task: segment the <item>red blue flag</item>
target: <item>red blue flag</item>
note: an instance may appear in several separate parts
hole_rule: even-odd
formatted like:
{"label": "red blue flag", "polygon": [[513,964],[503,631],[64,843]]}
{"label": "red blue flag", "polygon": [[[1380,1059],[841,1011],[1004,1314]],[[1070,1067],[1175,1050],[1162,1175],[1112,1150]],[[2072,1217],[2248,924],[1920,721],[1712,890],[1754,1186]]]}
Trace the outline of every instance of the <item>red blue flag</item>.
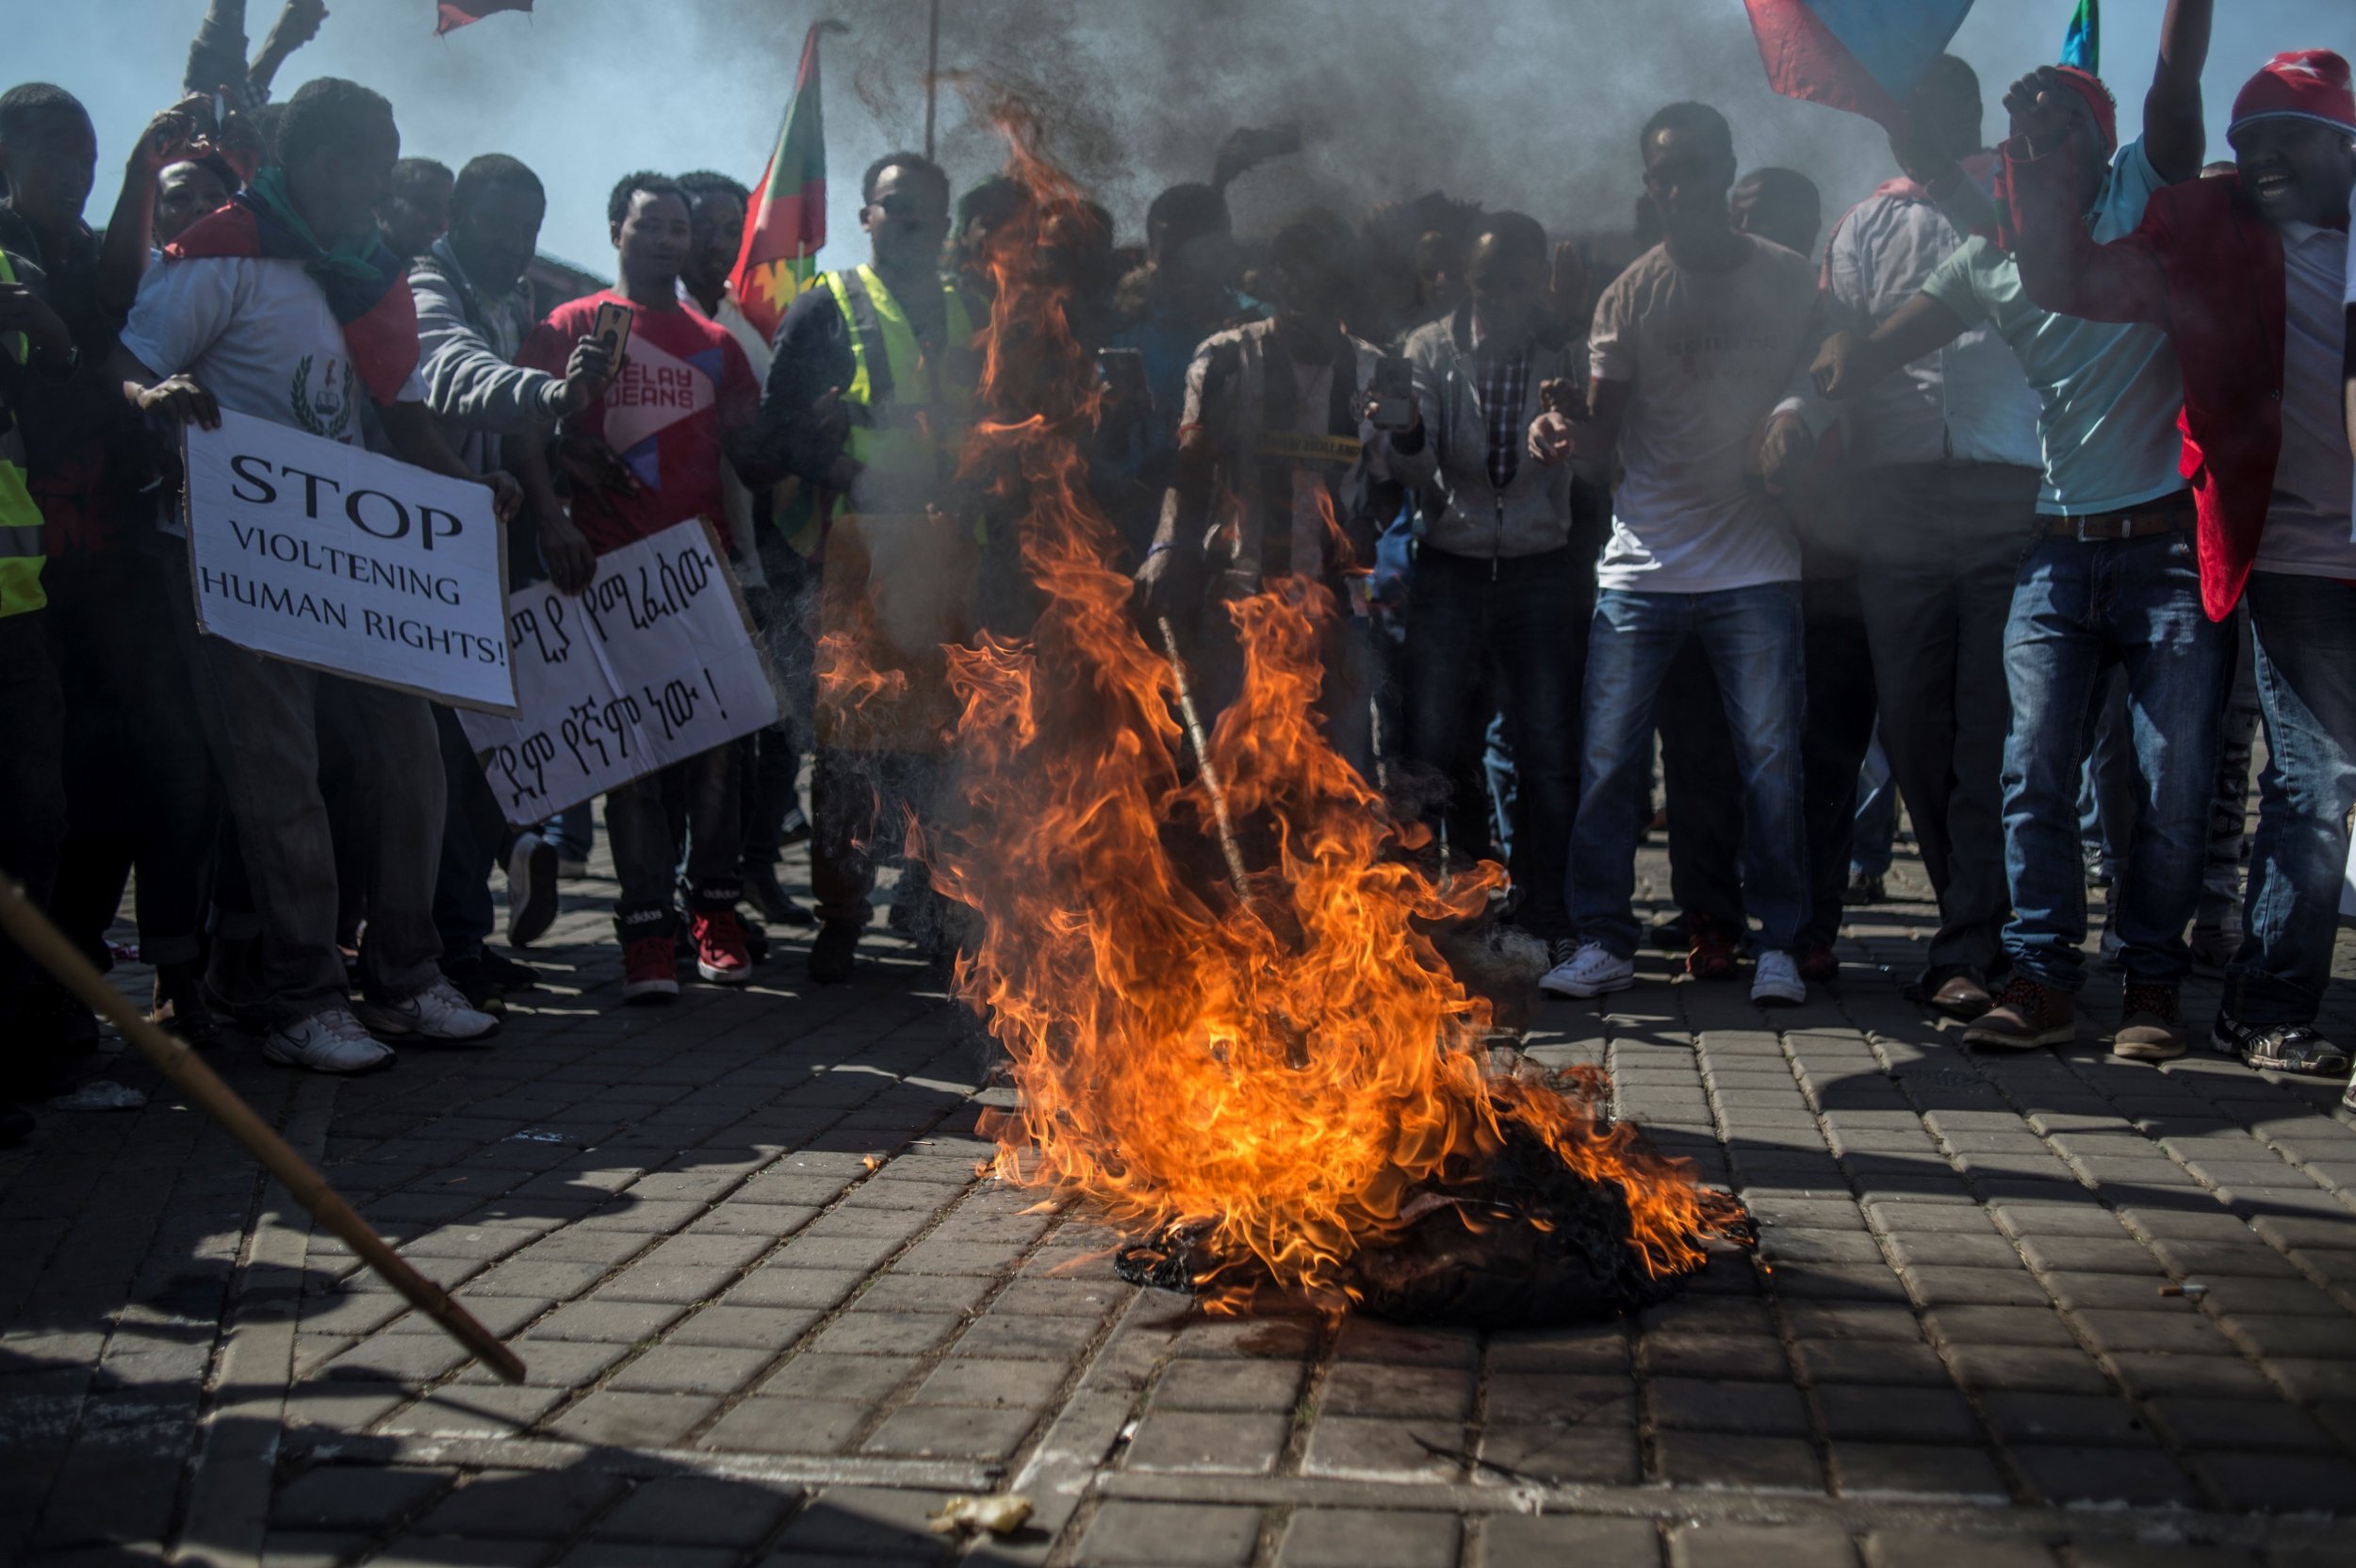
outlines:
{"label": "red blue flag", "polygon": [[1779,93],[1867,116],[1894,130],[1900,127],[1903,102],[1933,61],[1942,53],[1971,8],[1972,0],[1745,0],[1771,87]]}
{"label": "red blue flag", "polygon": [[2081,70],[2091,75],[2099,75],[2100,35],[2099,0],[2077,0],[2076,8],[2067,27],[2060,63]]}

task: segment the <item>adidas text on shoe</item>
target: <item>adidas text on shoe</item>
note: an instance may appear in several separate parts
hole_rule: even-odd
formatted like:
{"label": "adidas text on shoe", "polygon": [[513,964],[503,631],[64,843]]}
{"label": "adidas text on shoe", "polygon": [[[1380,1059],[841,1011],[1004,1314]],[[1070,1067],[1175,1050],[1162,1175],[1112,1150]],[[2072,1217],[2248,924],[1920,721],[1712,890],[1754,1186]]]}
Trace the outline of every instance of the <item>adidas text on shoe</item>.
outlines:
{"label": "adidas text on shoe", "polygon": [[352,1013],[339,1006],[271,1030],[263,1040],[263,1054],[270,1062],[331,1074],[359,1074],[391,1066],[396,1054],[366,1032]]}
{"label": "adidas text on shoe", "polygon": [[438,976],[420,992],[397,1002],[360,1001],[352,1010],[362,1024],[372,1034],[433,1043],[467,1044],[486,1039],[499,1030],[499,1019],[473,1006],[447,978]]}
{"label": "adidas text on shoe", "polygon": [[1634,982],[1633,959],[1618,956],[1597,942],[1588,942],[1579,946],[1569,957],[1554,966],[1540,981],[1541,988],[1549,994],[1576,999],[1586,999],[1628,988]]}
{"label": "adidas text on shoe", "polygon": [[2028,1050],[2070,1043],[2077,1035],[2073,998],[2067,993],[2016,973],[1996,998],[1994,1004],[1964,1032],[1961,1042],[1966,1046],[2005,1050]]}
{"label": "adidas text on shoe", "polygon": [[1765,949],[1758,954],[1750,996],[1753,1004],[1762,1005],[1797,1005],[1807,1001],[1808,988],[1792,953]]}

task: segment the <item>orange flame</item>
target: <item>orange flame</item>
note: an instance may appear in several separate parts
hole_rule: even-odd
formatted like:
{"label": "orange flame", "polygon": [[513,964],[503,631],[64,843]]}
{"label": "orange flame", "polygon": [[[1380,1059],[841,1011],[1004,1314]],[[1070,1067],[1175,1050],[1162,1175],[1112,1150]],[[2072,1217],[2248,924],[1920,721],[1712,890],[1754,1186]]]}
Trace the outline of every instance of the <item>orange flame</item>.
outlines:
{"label": "orange flame", "polygon": [[1036,124],[1016,105],[999,116],[1012,149],[1007,172],[1032,192],[1032,212],[993,248],[997,298],[985,343],[980,409],[962,470],[1018,527],[1023,564],[1043,607],[1026,637],[988,634],[947,651],[964,826],[923,825],[912,835],[941,890],[978,915],[954,984],[1009,1054],[1020,1108],[990,1119],[1003,1178],[1088,1199],[1117,1224],[1140,1231],[1181,1220],[1210,1226],[1218,1254],[1258,1258],[1282,1284],[1333,1299],[1346,1263],[1363,1244],[1402,1225],[1420,1187],[1448,1165],[1500,1147],[1508,1122],[1526,1126],[1579,1174],[1626,1190],[1642,1264],[1655,1274],[1690,1270],[1738,1211],[1622,1126],[1598,1124],[1585,1086],[1577,1099],[1487,1070],[1488,1004],[1469,995],[1422,933],[1481,913],[1499,875],[1494,868],[1439,884],[1405,855],[1424,835],[1389,820],[1383,801],[1322,734],[1317,712],[1332,596],[1314,580],[1287,578],[1229,607],[1244,666],[1240,694],[1219,718],[1207,748],[1235,816],[1272,859],[1236,898],[1219,876],[1210,798],[1183,766],[1172,665],[1139,631],[1111,529],[1088,495],[1085,438],[1096,401],[1092,368],[1068,319],[1069,288],[1039,253],[1058,225],[1087,219],[1080,189],[1036,151]]}

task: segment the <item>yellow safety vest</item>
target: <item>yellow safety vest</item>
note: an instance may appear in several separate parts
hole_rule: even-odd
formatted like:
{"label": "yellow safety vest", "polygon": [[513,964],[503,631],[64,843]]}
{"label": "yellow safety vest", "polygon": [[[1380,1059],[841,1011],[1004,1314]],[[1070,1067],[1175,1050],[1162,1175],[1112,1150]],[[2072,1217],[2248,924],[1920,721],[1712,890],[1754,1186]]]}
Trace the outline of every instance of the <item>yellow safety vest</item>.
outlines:
{"label": "yellow safety vest", "polygon": [[[43,609],[46,601],[41,580],[45,554],[42,516],[27,489],[21,423],[15,413],[0,403],[0,618]],[[24,334],[0,335],[0,350],[22,366],[28,362],[28,343]],[[0,253],[0,283],[16,283],[17,277],[5,253]]]}
{"label": "yellow safety vest", "polygon": [[927,359],[902,306],[871,265],[824,275],[848,330],[856,372],[842,400],[853,409],[847,453],[864,469],[854,495],[859,510],[889,513],[921,512],[937,499],[957,466],[972,417],[973,323],[962,296],[953,285],[943,284],[947,346],[939,362]]}

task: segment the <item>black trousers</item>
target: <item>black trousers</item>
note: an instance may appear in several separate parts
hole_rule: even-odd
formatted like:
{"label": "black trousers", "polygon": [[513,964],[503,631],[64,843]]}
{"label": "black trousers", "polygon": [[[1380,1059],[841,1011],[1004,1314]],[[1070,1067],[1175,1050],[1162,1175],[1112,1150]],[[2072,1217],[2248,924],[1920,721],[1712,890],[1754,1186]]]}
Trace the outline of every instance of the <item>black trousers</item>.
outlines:
{"label": "black trousers", "polygon": [[[49,646],[48,610],[0,616],[0,713],[7,714],[8,739],[0,747],[0,873],[16,880],[36,907],[49,907],[66,827],[66,800],[62,779],[63,701]],[[36,1011],[57,999],[57,989],[11,940],[0,936],[0,1099],[38,1092],[49,1068],[46,1032],[34,1026]]]}

